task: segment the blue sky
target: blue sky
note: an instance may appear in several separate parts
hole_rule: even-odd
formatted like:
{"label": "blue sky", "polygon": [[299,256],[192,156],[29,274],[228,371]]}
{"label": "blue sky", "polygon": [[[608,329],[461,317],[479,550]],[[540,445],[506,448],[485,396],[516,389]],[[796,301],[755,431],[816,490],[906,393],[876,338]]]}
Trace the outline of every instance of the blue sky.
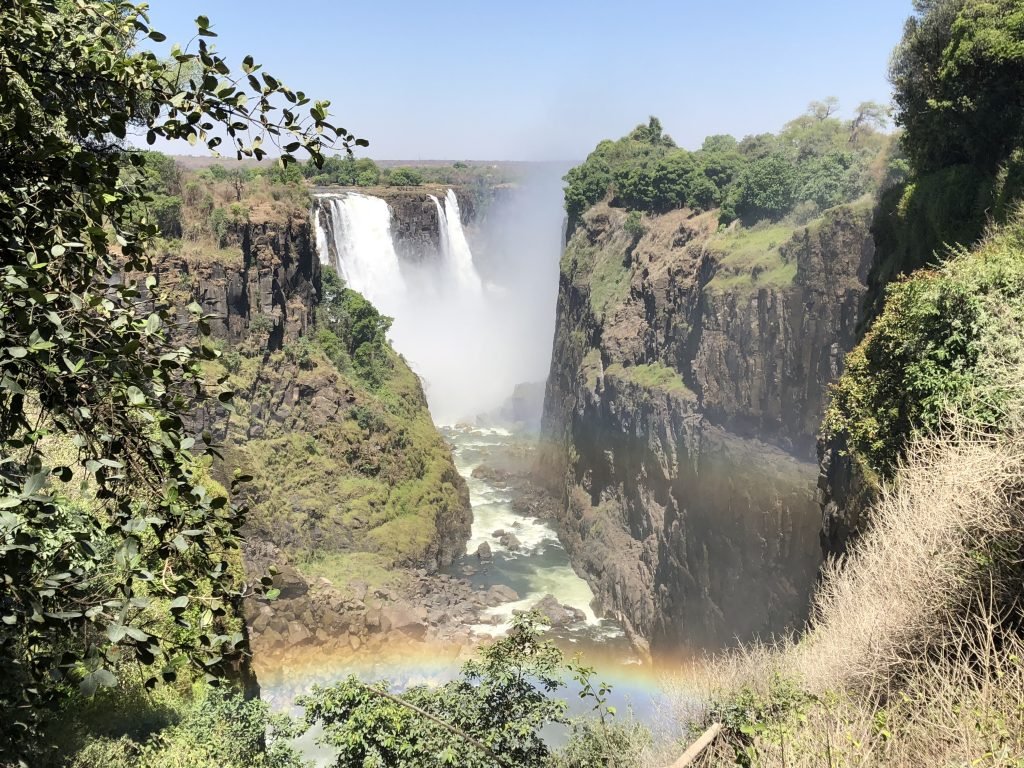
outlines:
{"label": "blue sky", "polygon": [[655,113],[679,144],[693,148],[711,133],[747,134],[774,130],[803,111],[810,100],[835,95],[847,112],[864,99],[888,101],[887,62],[911,8],[910,0],[663,1],[497,0],[365,0],[359,3],[214,0],[150,0],[152,23],[173,41],[186,42],[195,29],[191,20],[203,12],[220,36],[212,41],[234,62],[249,53],[289,86],[331,101],[336,122],[372,142],[367,154],[378,159],[579,160],[602,138],[616,138]]}

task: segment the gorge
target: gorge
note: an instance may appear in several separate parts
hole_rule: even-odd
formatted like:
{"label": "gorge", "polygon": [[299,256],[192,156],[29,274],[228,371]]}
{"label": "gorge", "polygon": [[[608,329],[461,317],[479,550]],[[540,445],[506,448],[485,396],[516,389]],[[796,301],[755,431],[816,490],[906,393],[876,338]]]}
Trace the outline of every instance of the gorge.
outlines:
{"label": "gorge", "polygon": [[[455,191],[325,190],[314,194],[309,226],[319,259],[393,320],[388,336],[422,379],[433,418],[441,425],[471,494],[473,529],[456,528],[435,556],[408,561],[425,568],[411,591],[356,582],[357,596],[331,596],[334,584],[311,585],[313,606],[288,608],[283,622],[261,608],[258,635],[274,620],[273,647],[290,648],[288,621],[300,623],[298,647],[383,649],[412,637],[450,644],[452,657],[502,626],[512,611],[530,607],[549,595],[584,620],[570,620],[568,637],[599,652],[603,641],[622,661],[647,658],[649,642],[664,657],[801,628],[820,561],[816,442],[827,386],[839,376],[843,353],[852,347],[873,251],[870,204],[864,200],[837,207],[805,225],[722,232],[709,216],[685,210],[643,216],[643,232],[627,232],[625,213],[602,202],[583,213],[562,252],[557,302],[523,301],[545,279],[521,261],[517,283],[504,282],[492,224],[516,198],[535,194],[529,187],[486,205],[468,196],[461,203]],[[496,417],[517,383],[548,378],[543,411],[513,425]],[[545,227],[546,251],[532,256],[537,272],[559,261],[557,201],[548,198]],[[552,359],[537,355],[538,335],[527,316],[545,312],[554,319]],[[416,605],[420,588],[447,596],[442,612]],[[522,516],[523,498],[536,499],[542,485],[552,495]],[[450,587],[428,575],[439,567]],[[529,347],[536,363],[523,364]]]}
{"label": "gorge", "polygon": [[[889,5],[625,8],[377,6],[260,9],[259,2],[217,27],[199,14],[176,45],[150,19],[189,12],[184,3],[6,0],[0,13],[0,768],[663,768],[1024,766],[1024,4],[1019,0],[915,0],[903,24]],[[223,55],[240,43],[267,46],[285,70]],[[812,82],[840,89],[777,124]],[[289,86],[304,65],[318,81],[316,97]],[[634,125],[624,119],[648,103],[662,115]],[[425,158],[576,157],[579,162]],[[884,101],[849,101],[855,90]]]}

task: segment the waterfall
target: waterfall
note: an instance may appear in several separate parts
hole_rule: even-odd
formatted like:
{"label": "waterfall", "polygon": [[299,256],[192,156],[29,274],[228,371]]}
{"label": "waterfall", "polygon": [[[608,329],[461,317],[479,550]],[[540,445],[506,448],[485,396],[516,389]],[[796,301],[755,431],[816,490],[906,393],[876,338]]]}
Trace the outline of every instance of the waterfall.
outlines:
{"label": "waterfall", "polygon": [[434,202],[438,218],[438,227],[440,250],[443,259],[447,260],[447,255],[450,250],[450,243],[448,233],[448,226],[446,213],[442,204],[435,195],[430,194],[429,197]]}
{"label": "waterfall", "polygon": [[321,262],[332,264],[343,278],[348,286],[362,294],[385,314],[399,317],[406,305],[407,289],[391,234],[391,212],[385,200],[355,193],[320,197],[330,214],[330,233],[324,228],[319,209],[315,219],[317,246]]}
{"label": "waterfall", "polygon": [[445,207],[446,215],[444,224],[447,235],[442,241],[446,248],[444,257],[458,284],[478,296],[482,291],[482,283],[473,261],[473,257],[461,221],[461,214],[457,198],[453,190],[448,188],[445,198]]}

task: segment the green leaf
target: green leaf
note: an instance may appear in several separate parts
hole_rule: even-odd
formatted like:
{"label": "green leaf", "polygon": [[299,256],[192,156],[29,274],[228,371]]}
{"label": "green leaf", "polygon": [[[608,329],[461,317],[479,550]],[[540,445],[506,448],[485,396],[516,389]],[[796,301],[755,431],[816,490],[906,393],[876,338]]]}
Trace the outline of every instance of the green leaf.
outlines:
{"label": "green leaf", "polygon": [[48,476],[48,472],[39,472],[29,476],[26,480],[22,493],[26,497],[35,495],[40,490],[44,487]]}
{"label": "green leaf", "polygon": [[99,687],[112,687],[116,685],[117,680],[113,673],[106,669],[100,668],[87,675],[81,682],[79,687],[82,694],[87,697],[92,697]]}

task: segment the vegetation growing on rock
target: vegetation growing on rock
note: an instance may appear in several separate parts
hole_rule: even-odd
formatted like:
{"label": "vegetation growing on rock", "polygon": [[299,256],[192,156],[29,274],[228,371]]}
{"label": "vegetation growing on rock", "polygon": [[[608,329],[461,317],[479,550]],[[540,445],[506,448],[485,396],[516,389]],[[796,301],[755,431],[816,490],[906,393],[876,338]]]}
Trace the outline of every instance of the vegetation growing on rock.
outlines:
{"label": "vegetation growing on rock", "polygon": [[[34,759],[44,748],[36,726],[77,692],[87,696],[117,683],[126,666],[141,665],[148,686],[186,674],[216,680],[230,676],[245,647],[244,636],[230,625],[245,587],[233,562],[242,515],[223,489],[208,481],[205,460],[214,452],[210,442],[187,432],[185,415],[207,393],[196,362],[215,355],[200,306],[191,306],[199,340],[193,349],[174,346],[166,331],[172,313],[147,307],[139,298],[155,289],[146,245],[162,230],[173,232],[174,199],[154,200],[153,216],[146,215],[150,180],[167,168],[146,171],[147,157],[124,143],[130,128],[152,143],[158,138],[203,143],[212,150],[229,137],[239,157],[265,157],[264,138],[288,135],[282,165],[302,150],[316,161],[335,136],[343,147],[356,140],[327,123],[326,105],[291,90],[247,57],[241,68],[264,77],[225,82],[232,69],[206,42],[212,31],[207,17],[198,17],[195,49],[175,49],[172,67],[138,44],[165,38],[149,26],[144,8],[125,2],[13,0],[0,7],[0,153],[4,158],[0,196],[0,318],[0,443],[4,466],[0,476],[0,706],[0,760]],[[66,487],[85,483],[85,499],[75,500]]]}
{"label": "vegetation growing on rock", "polygon": [[1018,218],[996,231],[973,252],[961,252],[934,270],[923,271],[888,287],[884,308],[859,346],[847,356],[847,371],[835,387],[824,427],[829,434],[843,436],[849,449],[863,457],[874,470],[884,476],[890,475],[916,432],[936,432],[950,426],[952,417],[969,420],[980,429],[998,429],[1003,419],[1003,404],[1010,393],[992,377],[999,370],[1015,364],[1022,351],[1018,331],[1024,318],[1024,219]]}

